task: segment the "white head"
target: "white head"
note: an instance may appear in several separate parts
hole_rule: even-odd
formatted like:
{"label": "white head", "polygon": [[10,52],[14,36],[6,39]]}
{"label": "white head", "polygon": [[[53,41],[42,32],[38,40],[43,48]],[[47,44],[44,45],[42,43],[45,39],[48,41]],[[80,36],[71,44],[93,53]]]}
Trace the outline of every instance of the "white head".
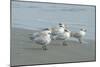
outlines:
{"label": "white head", "polygon": [[63,23],[59,23],[59,27],[65,28],[65,25]]}
{"label": "white head", "polygon": [[85,35],[87,30],[85,28],[81,28],[80,31],[80,33],[83,37]]}
{"label": "white head", "polygon": [[85,28],[81,28],[80,31],[86,32],[87,30]]}
{"label": "white head", "polygon": [[51,29],[47,28],[45,28],[44,30],[43,28],[43,33],[47,34],[48,35],[49,34],[50,36],[51,32]]}

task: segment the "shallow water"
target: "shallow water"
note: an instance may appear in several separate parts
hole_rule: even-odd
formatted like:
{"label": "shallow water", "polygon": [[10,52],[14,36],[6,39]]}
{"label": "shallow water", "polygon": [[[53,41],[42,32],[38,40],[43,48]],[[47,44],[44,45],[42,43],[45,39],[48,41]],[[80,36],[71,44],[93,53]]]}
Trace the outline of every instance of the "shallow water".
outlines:
{"label": "shallow water", "polygon": [[70,5],[56,4],[40,3],[36,3],[24,2],[20,2],[12,1],[12,27],[22,28],[31,29],[37,29],[51,27],[56,25],[57,23],[62,22],[68,25],[69,28],[73,31],[78,31],[80,27],[81,27],[85,25],[85,27],[86,27],[88,31],[87,30],[87,34],[85,38],[88,39],[95,39],[95,8],[92,6],[82,6]]}

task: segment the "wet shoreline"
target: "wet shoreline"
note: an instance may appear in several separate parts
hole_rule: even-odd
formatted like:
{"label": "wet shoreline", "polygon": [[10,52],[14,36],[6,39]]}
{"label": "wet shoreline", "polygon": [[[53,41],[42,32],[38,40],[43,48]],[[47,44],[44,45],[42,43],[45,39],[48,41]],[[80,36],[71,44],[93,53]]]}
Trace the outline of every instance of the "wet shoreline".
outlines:
{"label": "wet shoreline", "polygon": [[94,60],[95,62],[95,41],[93,40],[83,40],[86,41],[82,44],[78,43],[78,41],[74,40],[70,40],[69,39],[68,44],[67,46],[63,46],[62,43],[62,41],[61,40],[57,40],[53,41],[47,46],[48,48],[48,50],[47,51],[43,51],[41,47],[41,45],[37,45],[37,44],[29,40],[28,36],[29,37],[28,33],[29,34],[34,32],[33,30],[29,30],[17,28],[12,28],[11,35],[11,63],[12,67],[14,65],[21,65],[36,64],[54,63],[70,62],[85,61],[92,61]]}

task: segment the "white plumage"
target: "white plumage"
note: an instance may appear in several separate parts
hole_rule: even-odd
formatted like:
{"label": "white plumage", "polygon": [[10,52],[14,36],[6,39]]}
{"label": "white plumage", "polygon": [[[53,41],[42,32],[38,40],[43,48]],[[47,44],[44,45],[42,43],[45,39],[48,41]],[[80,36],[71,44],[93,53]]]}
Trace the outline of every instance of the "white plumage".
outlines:
{"label": "white plumage", "polygon": [[70,38],[70,31],[69,30],[65,30],[64,33],[60,34],[59,33],[56,37],[57,41],[58,39],[61,40],[66,40]]}
{"label": "white plumage", "polygon": [[[71,31],[67,28],[66,28],[64,24],[60,23],[59,22],[58,26],[48,29],[44,29],[43,31],[37,32],[32,34],[32,37],[29,38],[34,41],[36,41],[34,42],[40,45],[42,45],[43,50],[47,50],[47,45],[51,42],[51,38],[53,40],[63,40],[63,45],[67,45],[67,40],[71,38],[72,37],[78,39],[81,44],[82,42],[83,37],[86,35],[86,29],[82,28],[82,30],[81,28],[79,32],[73,32]],[[50,35],[50,33],[51,33],[51,34]]]}
{"label": "white plumage", "polygon": [[67,29],[64,31],[65,32],[56,36],[56,40],[63,40],[63,45],[67,45],[67,40],[70,39],[71,36],[71,32]]}
{"label": "white plumage", "polygon": [[49,29],[45,29],[45,30],[40,32],[34,33],[32,37],[29,38],[34,41],[36,41],[34,42],[40,45],[42,45],[43,50],[47,50],[47,46],[51,41],[50,35],[51,31]]}
{"label": "white plumage", "polygon": [[82,40],[83,38],[86,34],[86,29],[82,28],[82,30],[81,28],[79,32],[71,32],[71,37],[73,37],[79,40],[80,43],[82,43]]}
{"label": "white plumage", "polygon": [[65,25],[61,23],[58,23],[60,24],[56,27],[51,28],[52,35],[51,39],[52,38],[54,41],[55,39],[58,35],[63,34],[65,29]]}

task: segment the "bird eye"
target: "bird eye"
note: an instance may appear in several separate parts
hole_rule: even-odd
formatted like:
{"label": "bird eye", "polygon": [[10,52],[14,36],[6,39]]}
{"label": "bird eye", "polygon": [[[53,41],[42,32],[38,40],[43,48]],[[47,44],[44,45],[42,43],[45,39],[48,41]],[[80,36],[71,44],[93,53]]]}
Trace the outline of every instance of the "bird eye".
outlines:
{"label": "bird eye", "polygon": [[67,32],[68,32],[68,30],[64,30]]}
{"label": "bird eye", "polygon": [[64,31],[66,31],[65,29]]}
{"label": "bird eye", "polygon": [[59,25],[62,25],[60,22]]}
{"label": "bird eye", "polygon": [[59,26],[62,27],[64,26]]}

